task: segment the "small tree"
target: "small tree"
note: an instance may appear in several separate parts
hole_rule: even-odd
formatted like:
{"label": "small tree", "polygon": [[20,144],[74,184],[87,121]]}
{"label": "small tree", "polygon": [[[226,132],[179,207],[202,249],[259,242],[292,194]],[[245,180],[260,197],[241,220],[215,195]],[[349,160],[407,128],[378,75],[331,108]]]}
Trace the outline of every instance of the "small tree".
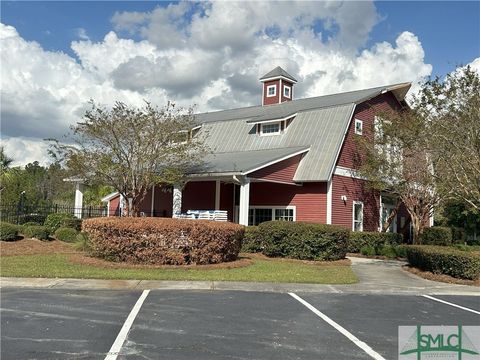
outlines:
{"label": "small tree", "polygon": [[417,99],[416,107],[430,123],[430,145],[429,149],[435,170],[434,172],[440,192],[452,199],[460,199],[476,210],[480,210],[480,75],[467,66],[459,69],[448,75],[442,82],[439,78],[426,82]]}
{"label": "small tree", "polygon": [[[363,155],[359,172],[368,179],[370,186],[379,191],[387,192],[397,197],[397,209],[402,201],[411,218],[413,230],[414,243],[418,241],[423,230],[442,198],[441,194],[437,190],[436,180],[432,173],[432,165],[428,150],[429,127],[423,116],[415,110],[405,109],[403,111],[378,113],[373,130],[374,138],[361,140],[361,146]],[[387,229],[395,214],[395,210],[388,218],[386,223],[382,225],[383,230]]]}
{"label": "small tree", "polygon": [[192,130],[195,125],[192,109],[177,109],[170,102],[163,108],[156,107],[147,102],[143,108],[134,108],[118,101],[110,110],[97,105],[91,100],[91,109],[86,111],[83,122],[77,123],[73,128],[74,145],[67,145],[54,141],[52,151],[58,158],[63,160],[72,173],[88,182],[112,185],[127,200],[126,209],[128,214],[134,216],[139,215],[139,206],[150,188],[158,184],[178,184],[183,182],[185,174],[190,167],[199,165],[207,150],[201,136],[193,136]]}

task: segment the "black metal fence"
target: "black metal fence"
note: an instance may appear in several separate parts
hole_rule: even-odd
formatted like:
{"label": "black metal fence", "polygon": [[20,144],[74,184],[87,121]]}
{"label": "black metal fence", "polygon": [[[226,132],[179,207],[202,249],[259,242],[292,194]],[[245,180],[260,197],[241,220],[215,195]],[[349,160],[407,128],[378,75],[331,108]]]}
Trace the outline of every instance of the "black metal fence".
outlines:
{"label": "black metal fence", "polygon": [[6,206],[4,205],[0,206],[0,220],[12,223],[21,224],[28,222],[34,222],[42,225],[48,215],[54,213],[69,213],[75,215],[81,215],[81,219],[107,216],[107,206],[87,206],[80,208],[76,208],[72,206],[53,204],[51,205],[27,206]]}

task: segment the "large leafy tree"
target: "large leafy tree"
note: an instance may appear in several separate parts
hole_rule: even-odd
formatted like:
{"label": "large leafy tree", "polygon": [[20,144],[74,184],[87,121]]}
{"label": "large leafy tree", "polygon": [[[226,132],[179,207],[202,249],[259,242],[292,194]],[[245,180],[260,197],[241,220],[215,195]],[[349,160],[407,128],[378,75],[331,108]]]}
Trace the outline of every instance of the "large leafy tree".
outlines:
{"label": "large leafy tree", "polygon": [[376,190],[390,194],[398,199],[397,208],[392,212],[383,226],[383,231],[387,229],[398,209],[400,202],[404,204],[411,218],[414,242],[418,242],[420,235],[442,199],[442,194],[437,191],[436,179],[432,175],[431,163],[428,152],[429,129],[425,120],[419,113],[412,109],[404,109],[403,111],[378,113],[376,117],[373,142],[369,139],[362,140],[363,156],[360,173],[368,179],[371,186]]}
{"label": "large leafy tree", "polygon": [[429,150],[434,168],[433,174],[436,178],[439,189],[451,199],[459,199],[480,212],[480,76],[468,66],[449,74],[443,82],[438,78],[427,82],[423,87],[417,100],[417,109],[429,123],[430,135],[430,145]]}
{"label": "large leafy tree", "polygon": [[418,242],[423,229],[428,225],[428,220],[442,202],[448,199],[460,199],[474,208],[478,209],[480,198],[480,85],[479,76],[467,66],[458,70],[442,80],[438,78],[425,82],[417,96],[414,96],[410,106],[399,112],[388,112],[378,113],[375,121],[374,140],[368,139],[361,142],[364,154],[360,171],[375,189],[391,193],[403,202],[412,220],[414,241]]}
{"label": "large leafy tree", "polygon": [[136,216],[139,212],[139,207],[147,192],[155,184],[181,184],[189,168],[199,165],[206,151],[202,135],[195,136],[195,123],[192,109],[178,109],[171,102],[161,109],[148,103],[142,108],[132,107],[120,102],[115,103],[111,109],[99,106],[92,101],[90,109],[85,113],[83,121],[76,124],[73,128],[74,145],[66,145],[55,141],[52,150],[66,165],[77,176],[91,183],[110,185],[126,199],[127,213]]}

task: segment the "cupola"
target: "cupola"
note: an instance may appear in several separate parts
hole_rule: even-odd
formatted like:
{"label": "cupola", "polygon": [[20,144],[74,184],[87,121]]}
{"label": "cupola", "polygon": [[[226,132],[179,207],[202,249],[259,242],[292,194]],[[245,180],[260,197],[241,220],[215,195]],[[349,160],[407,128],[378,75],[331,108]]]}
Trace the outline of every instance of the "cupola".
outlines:
{"label": "cupola", "polygon": [[260,78],[263,87],[262,94],[262,105],[267,105],[278,104],[284,102],[293,100],[293,85],[298,82],[293,76],[289,74],[283,69],[279,66],[278,66]]}

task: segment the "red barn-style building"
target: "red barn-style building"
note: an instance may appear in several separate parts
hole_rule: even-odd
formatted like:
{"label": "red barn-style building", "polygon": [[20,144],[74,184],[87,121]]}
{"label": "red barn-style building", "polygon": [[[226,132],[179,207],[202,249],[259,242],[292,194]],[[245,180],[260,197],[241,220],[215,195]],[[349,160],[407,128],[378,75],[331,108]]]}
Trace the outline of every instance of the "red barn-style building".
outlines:
{"label": "red barn-style building", "polygon": [[[395,206],[395,201],[386,194],[380,194],[369,189],[365,180],[355,174],[356,160],[359,151],[357,137],[373,138],[375,114],[387,110],[398,110],[405,106],[404,99],[410,87],[411,83],[403,83],[304,99],[294,99],[294,86],[298,81],[279,66],[260,78],[262,85],[262,105],[200,114],[196,116],[200,132],[207,131],[206,141],[213,153],[206,158],[203,166],[191,173],[185,186],[168,191],[157,186],[150,191],[143,202],[143,211],[146,216],[170,217],[174,213],[192,210],[227,210],[229,220],[245,225],[256,225],[264,221],[274,220],[303,221],[338,225],[357,231],[378,231],[383,220]],[[390,231],[401,232],[409,238],[410,221],[406,210],[401,208],[391,226]],[[117,194],[111,194],[102,200],[108,202],[109,215],[114,216],[121,213],[122,202]]]}

